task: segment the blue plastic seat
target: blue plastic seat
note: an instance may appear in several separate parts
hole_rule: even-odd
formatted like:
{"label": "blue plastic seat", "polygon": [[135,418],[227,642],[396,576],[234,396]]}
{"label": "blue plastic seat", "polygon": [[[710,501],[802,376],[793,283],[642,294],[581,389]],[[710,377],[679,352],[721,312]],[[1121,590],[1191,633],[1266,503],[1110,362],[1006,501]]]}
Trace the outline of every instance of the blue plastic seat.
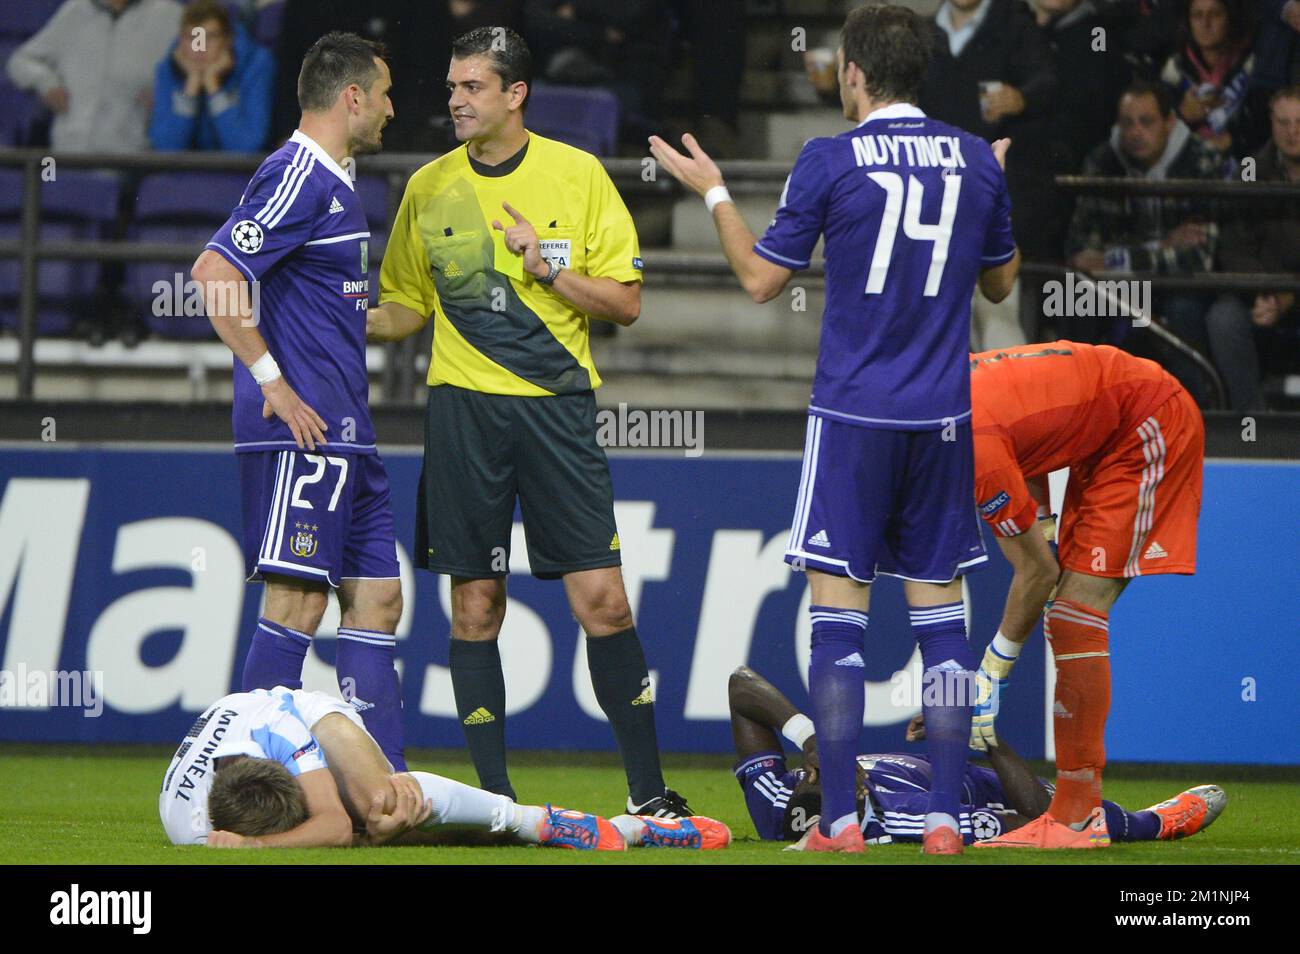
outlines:
{"label": "blue plastic seat", "polygon": [[613,93],[602,89],[534,84],[528,103],[528,126],[543,136],[564,142],[600,156],[612,156],[616,150],[620,115],[618,100]]}

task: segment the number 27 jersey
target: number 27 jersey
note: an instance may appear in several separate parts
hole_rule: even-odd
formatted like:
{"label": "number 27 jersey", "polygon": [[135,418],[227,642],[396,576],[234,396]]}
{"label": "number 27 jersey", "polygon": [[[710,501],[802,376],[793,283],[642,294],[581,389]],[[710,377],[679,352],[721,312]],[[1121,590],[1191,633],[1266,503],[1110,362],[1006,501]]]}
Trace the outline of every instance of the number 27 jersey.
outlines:
{"label": "number 27 jersey", "polygon": [[971,299],[980,270],[1007,263],[1015,254],[1006,181],[988,143],[970,133],[930,118],[913,105],[897,104],[873,112],[858,126],[838,136],[812,139],[804,146],[787,181],[776,216],[754,250],[766,260],[796,270],[807,267],[819,237],[825,235],[825,308],[810,413],[864,426],[904,430],[932,430],[970,418],[969,351]]}

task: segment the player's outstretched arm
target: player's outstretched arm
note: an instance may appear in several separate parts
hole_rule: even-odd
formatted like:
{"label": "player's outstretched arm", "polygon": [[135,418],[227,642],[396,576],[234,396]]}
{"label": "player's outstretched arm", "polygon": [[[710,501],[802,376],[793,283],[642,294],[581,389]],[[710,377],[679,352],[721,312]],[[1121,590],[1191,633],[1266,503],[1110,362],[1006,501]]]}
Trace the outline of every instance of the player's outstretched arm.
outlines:
{"label": "player's outstretched arm", "polygon": [[681,139],[690,156],[684,156],[660,137],[653,136],[649,139],[652,155],[677,180],[703,197],[710,206],[723,250],[734,273],[755,302],[766,302],[779,295],[794,273],[792,269],[776,265],[754,252],[755,236],[725,189],[725,183],[717,165],[703,150],[692,135],[687,134]]}
{"label": "player's outstretched arm", "polygon": [[776,687],[746,665],[732,671],[728,685],[728,696],[734,744],[738,756],[742,758],[762,752],[780,751],[782,747],[778,733],[784,733],[802,749],[806,761],[814,770],[817,764],[816,743],[812,724]]}
{"label": "player's outstretched arm", "polygon": [[308,814],[306,821],[296,827],[280,833],[251,837],[223,831],[214,831],[208,837],[207,846],[214,848],[247,847],[347,847],[353,843],[352,823],[342,803],[335,783],[329,769],[323,768],[303,773],[298,779],[305,797]]}

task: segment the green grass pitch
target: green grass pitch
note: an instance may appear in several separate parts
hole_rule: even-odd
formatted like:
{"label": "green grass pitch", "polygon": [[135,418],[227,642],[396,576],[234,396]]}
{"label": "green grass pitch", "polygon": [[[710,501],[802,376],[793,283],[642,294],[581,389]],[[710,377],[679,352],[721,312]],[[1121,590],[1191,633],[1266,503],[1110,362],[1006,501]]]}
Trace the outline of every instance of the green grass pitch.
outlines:
{"label": "green grass pitch", "polygon": [[[405,848],[214,851],[200,847],[176,848],[167,843],[156,814],[157,795],[171,748],[135,746],[41,746],[0,743],[0,864],[479,864],[1054,864],[1300,864],[1300,825],[1297,820],[1300,773],[1293,769],[1198,766],[1116,766],[1107,774],[1106,796],[1131,809],[1140,809],[1198,783],[1217,782],[1229,792],[1229,807],[1210,830],[1184,841],[1118,845],[1102,851],[1038,853],[1019,851],[969,852],[957,858],[925,859],[916,844],[873,846],[864,859],[784,853],[780,844],[757,840],[726,757],[666,756],[668,783],[688,795],[695,810],[729,823],[735,838],[728,851],[703,852],[638,849],[622,854],[573,852],[532,848]],[[513,754],[511,775],[522,800],[557,804],[616,815],[626,794],[621,769],[613,756],[558,752]],[[410,766],[473,783],[473,771],[464,752],[414,751]]]}

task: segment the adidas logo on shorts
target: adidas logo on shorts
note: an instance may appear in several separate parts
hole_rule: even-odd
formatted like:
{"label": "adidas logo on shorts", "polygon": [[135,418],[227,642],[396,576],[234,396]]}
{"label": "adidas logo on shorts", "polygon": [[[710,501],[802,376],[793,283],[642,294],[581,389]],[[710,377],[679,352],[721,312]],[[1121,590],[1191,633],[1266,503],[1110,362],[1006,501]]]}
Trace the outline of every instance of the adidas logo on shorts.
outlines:
{"label": "adidas logo on shorts", "polygon": [[495,721],[495,716],[488,710],[484,707],[479,707],[462,721],[465,726],[488,724]]}
{"label": "adidas logo on shorts", "polygon": [[1163,558],[1168,556],[1167,551],[1162,548],[1158,542],[1153,541],[1144,554],[1144,559],[1149,560]]}
{"label": "adidas logo on shorts", "polygon": [[825,529],[819,531],[812,537],[808,539],[808,545],[827,548],[831,545]]}

